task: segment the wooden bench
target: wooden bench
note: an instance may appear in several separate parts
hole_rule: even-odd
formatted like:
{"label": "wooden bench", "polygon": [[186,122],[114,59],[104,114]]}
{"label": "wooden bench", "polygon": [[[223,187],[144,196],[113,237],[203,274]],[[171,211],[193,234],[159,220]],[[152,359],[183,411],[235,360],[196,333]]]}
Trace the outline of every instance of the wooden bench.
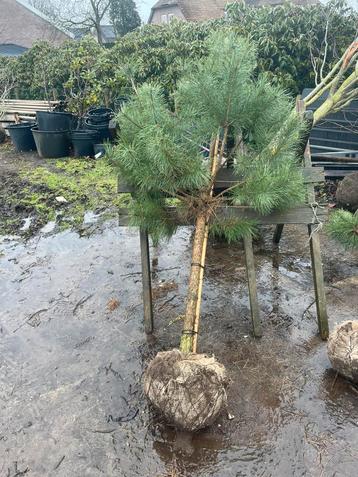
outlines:
{"label": "wooden bench", "polygon": [[[310,247],[314,287],[315,291],[318,327],[321,338],[325,340],[328,336],[328,324],[319,237],[316,227],[325,221],[327,214],[327,208],[316,206],[314,194],[314,184],[324,182],[324,168],[309,167],[309,158],[305,158],[306,163],[303,172],[307,193],[307,203],[284,211],[276,211],[266,216],[262,216],[250,207],[241,207],[226,205],[218,208],[216,212],[217,217],[233,216],[239,218],[252,218],[260,225],[275,225],[276,229],[273,238],[273,243],[278,246],[285,224],[296,224],[306,226],[310,240]],[[140,239],[142,275],[145,331],[150,334],[153,330],[153,316],[151,278],[150,258],[148,234],[145,230],[140,230]],[[256,337],[262,336],[262,328],[257,295],[256,276],[254,264],[252,237],[245,237],[244,242],[244,250],[245,254],[253,332]],[[214,190],[219,191],[235,182],[235,177],[232,169],[222,169],[218,175]],[[179,218],[175,207],[169,207],[166,209],[177,225],[193,225]],[[119,224],[125,226],[129,224],[128,209],[119,209]],[[119,179],[118,193],[134,193],[133,189]]]}
{"label": "wooden bench", "polygon": [[58,101],[28,100],[23,100],[7,99],[2,101],[0,107],[0,111],[3,111],[3,116],[0,115],[0,123],[9,123],[32,120],[36,119],[36,111],[52,111],[56,108],[60,106],[61,103]]}

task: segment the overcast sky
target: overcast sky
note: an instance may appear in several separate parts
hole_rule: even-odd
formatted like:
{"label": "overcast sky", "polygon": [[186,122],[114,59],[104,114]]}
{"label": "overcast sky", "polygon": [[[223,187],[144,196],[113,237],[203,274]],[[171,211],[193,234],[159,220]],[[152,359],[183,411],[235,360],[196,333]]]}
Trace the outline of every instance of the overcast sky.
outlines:
{"label": "overcast sky", "polygon": [[[151,7],[155,4],[157,0],[135,0],[137,5],[137,7],[143,21],[147,22],[149,15]],[[352,7],[354,6],[358,11],[358,0],[348,0],[348,2]],[[327,0],[322,0],[323,3],[327,3]]]}

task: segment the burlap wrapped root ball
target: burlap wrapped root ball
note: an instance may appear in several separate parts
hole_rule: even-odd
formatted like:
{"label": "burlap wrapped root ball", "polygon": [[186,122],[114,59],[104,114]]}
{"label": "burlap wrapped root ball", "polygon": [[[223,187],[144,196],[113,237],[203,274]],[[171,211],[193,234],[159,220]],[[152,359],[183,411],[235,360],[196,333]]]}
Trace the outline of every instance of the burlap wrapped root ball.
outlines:
{"label": "burlap wrapped root ball", "polygon": [[353,212],[358,211],[358,172],[353,172],[345,177],[339,184],[337,188],[336,194],[336,198],[338,205],[344,208],[347,208]]}
{"label": "burlap wrapped root ball", "polygon": [[185,354],[176,349],[165,352],[159,352],[149,365],[144,374],[144,390],[151,403],[162,413],[168,422],[183,430],[194,431],[204,428],[212,424],[220,413],[227,400],[226,390],[228,383],[228,379],[225,367],[214,358],[203,354],[189,353]]}
{"label": "burlap wrapped root ball", "polygon": [[331,334],[328,343],[327,349],[329,358],[333,368],[339,373],[355,383],[358,383],[358,321],[351,320],[342,323],[335,328]]}

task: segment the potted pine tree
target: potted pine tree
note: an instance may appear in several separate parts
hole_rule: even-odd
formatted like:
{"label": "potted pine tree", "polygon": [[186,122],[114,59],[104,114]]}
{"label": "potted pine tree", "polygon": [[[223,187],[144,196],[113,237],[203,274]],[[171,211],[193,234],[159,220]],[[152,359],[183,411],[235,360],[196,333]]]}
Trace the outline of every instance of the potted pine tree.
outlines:
{"label": "potted pine tree", "polygon": [[[120,142],[114,150],[114,159],[121,177],[135,189],[135,197],[131,206],[131,223],[146,229],[156,239],[172,235],[177,225],[171,211],[167,207],[167,198],[176,199],[176,213],[192,220],[194,227],[191,264],[185,314],[179,349],[159,353],[149,365],[144,377],[144,389],[152,403],[163,412],[166,418],[181,428],[195,430],[206,426],[214,421],[226,399],[227,376],[224,367],[214,359],[202,354],[196,354],[196,340],[199,328],[199,315],[203,274],[208,233],[210,225],[233,241],[255,232],[255,222],[231,215],[229,206],[224,217],[217,216],[218,208],[230,204],[243,209],[250,207],[263,214],[295,205],[304,199],[303,180],[296,155],[303,126],[301,118],[294,112],[294,104],[282,89],[269,83],[266,75],[256,76],[256,50],[249,40],[237,37],[235,33],[217,32],[209,39],[209,55],[199,62],[188,63],[175,95],[175,111],[170,110],[159,86],[144,83],[119,114],[118,119],[121,125]],[[213,189],[217,175],[228,163],[233,164],[238,180],[230,187],[215,195]],[[209,158],[204,156],[201,147],[210,142]],[[228,137],[233,146],[228,148]]]}

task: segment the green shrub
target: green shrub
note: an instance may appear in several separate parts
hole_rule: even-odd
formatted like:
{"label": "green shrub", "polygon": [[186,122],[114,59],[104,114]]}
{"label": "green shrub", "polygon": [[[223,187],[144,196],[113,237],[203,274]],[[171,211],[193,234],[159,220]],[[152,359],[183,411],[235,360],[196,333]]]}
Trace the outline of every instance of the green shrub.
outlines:
{"label": "green shrub", "polygon": [[[268,72],[271,81],[279,84],[294,94],[301,92],[304,87],[312,87],[315,83],[315,73],[312,63],[312,56],[316,62],[316,71],[320,72],[324,56],[326,61],[322,71],[326,72],[354,38],[358,21],[358,14],[348,7],[344,0],[332,0],[326,5],[321,4],[302,6],[287,3],[279,6],[254,8],[241,3],[235,3],[228,6],[226,19],[200,23],[175,21],[167,25],[147,25],[118,39],[112,48],[103,48],[93,38],[87,37],[78,42],[70,41],[58,48],[43,42],[39,43],[11,63],[9,74],[14,74],[16,81],[16,93],[20,99],[66,99],[71,109],[80,113],[89,106],[95,104],[113,105],[118,97],[132,92],[133,83],[138,86],[148,81],[160,83],[168,100],[172,94],[188,60],[199,59],[207,54],[206,39],[213,30],[222,29],[234,30],[244,36],[248,36],[256,43],[258,54],[258,72]],[[0,57],[0,69],[8,68],[10,64]]]}

